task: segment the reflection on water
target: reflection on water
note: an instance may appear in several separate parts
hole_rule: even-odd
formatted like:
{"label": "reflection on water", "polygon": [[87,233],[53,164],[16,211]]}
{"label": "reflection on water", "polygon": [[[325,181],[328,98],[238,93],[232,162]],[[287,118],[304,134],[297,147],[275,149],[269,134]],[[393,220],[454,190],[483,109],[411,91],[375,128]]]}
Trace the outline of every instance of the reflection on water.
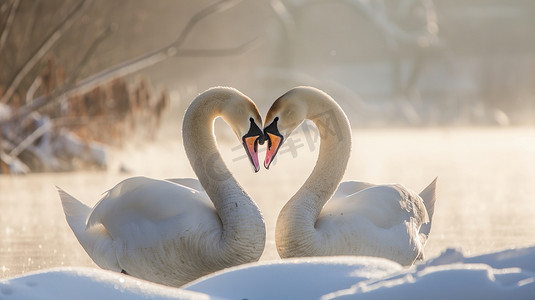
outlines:
{"label": "reflection on water", "polygon": [[[354,132],[353,152],[345,179],[379,183],[398,182],[420,192],[434,177],[438,176],[438,197],[430,240],[426,248],[427,257],[435,256],[446,247],[461,247],[470,255],[505,248],[535,244],[535,206],[533,192],[535,185],[535,128],[510,129],[358,130]],[[135,145],[121,152],[111,154],[112,164],[108,172],[83,172],[64,174],[35,174],[23,177],[0,176],[0,279],[34,270],[60,266],[95,266],[78,243],[65,221],[59,198],[54,186],[59,186],[87,204],[94,205],[103,192],[126,177],[142,175],[158,178],[189,177],[193,174],[179,141],[167,140],[156,145],[144,146]],[[278,258],[274,242],[274,227],[279,210],[304,181],[310,172],[317,156],[314,137],[302,134],[293,137],[295,148],[282,152],[269,171],[264,170],[253,175],[248,161],[237,142],[220,142],[224,157],[242,185],[258,203],[264,215],[267,226],[267,244],[262,260]],[[132,170],[129,174],[119,173],[120,165]]]}

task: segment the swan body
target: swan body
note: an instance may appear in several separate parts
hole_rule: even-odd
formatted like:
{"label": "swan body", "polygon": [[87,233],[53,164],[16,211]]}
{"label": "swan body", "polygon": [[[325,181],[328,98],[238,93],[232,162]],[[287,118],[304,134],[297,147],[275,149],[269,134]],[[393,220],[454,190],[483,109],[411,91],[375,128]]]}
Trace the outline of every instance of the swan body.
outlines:
{"label": "swan body", "polygon": [[221,116],[242,140],[254,167],[258,171],[257,143],[262,140],[262,133],[258,125],[261,119],[257,109],[253,102],[237,90],[219,87],[210,89],[198,96],[186,111],[183,124],[183,136],[186,153],[199,180],[184,178],[161,180],[139,177],[128,178],[109,190],[92,209],[58,188],[68,224],[90,257],[102,268],[124,273],[147,280],[172,286],[180,286],[199,277],[221,269],[258,260],[263,252],[265,240],[265,227],[261,213],[256,205],[240,186],[225,165],[217,149],[213,133],[213,122],[216,117]]}
{"label": "swan body", "polygon": [[326,93],[311,87],[298,87],[291,90],[276,100],[268,112],[265,121],[264,133],[269,145],[264,165],[267,169],[284,141],[303,120],[308,119],[315,123],[320,133],[320,151],[316,165],[311,174],[303,185],[281,210],[276,225],[276,246],[281,258],[294,257],[337,255],[358,255],[383,257],[405,265],[411,265],[416,259],[423,259],[423,251],[429,234],[434,208],[436,179],[419,195],[399,184],[381,185],[352,181],[339,183],[345,172],[351,149],[351,129],[346,115],[337,103]]}

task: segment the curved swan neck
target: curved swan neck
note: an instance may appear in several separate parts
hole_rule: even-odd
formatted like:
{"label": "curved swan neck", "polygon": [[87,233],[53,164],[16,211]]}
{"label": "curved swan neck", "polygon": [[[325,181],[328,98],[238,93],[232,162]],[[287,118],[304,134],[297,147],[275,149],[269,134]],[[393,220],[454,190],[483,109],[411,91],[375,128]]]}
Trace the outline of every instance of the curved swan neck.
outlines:
{"label": "curved swan neck", "polygon": [[350,156],[351,146],[351,130],[349,122],[345,114],[341,108],[331,97],[324,93],[315,92],[312,96],[308,96],[307,100],[308,112],[306,118],[314,122],[320,133],[320,148],[318,158],[315,166],[311,174],[297,193],[292,198],[292,200],[304,197],[313,197],[316,199],[312,206],[316,218],[325,203],[329,200],[336,190],[343,177]]}
{"label": "curved swan neck", "polygon": [[[223,255],[233,255],[241,247],[248,248],[248,255],[254,256],[263,250],[263,240],[265,236],[265,229],[261,213],[256,205],[237,182],[223,161],[218,149],[214,134],[214,120],[220,116],[227,102],[234,96],[230,93],[219,93],[203,97],[199,96],[194,100],[185,113],[183,124],[183,140],[186,153],[199,180],[215,207],[223,227],[221,238],[223,245],[229,246]],[[256,252],[249,249],[260,245]]]}
{"label": "curved swan neck", "polygon": [[282,209],[277,222],[277,247],[281,246],[283,248],[290,244],[314,233],[314,225],[325,203],[332,197],[344,175],[350,154],[351,146],[351,130],[349,122],[341,107],[328,95],[318,90],[305,88],[294,91],[294,99],[307,109],[305,117],[315,123],[320,133],[320,147],[318,159],[312,172],[303,185]]}
{"label": "curved swan neck", "polygon": [[222,190],[218,187],[225,186],[230,186],[241,189],[223,161],[218,149],[213,130],[215,119],[221,115],[221,111],[225,101],[224,99],[206,98],[197,98],[188,108],[185,114],[184,118],[182,131],[185,151],[199,180],[217,209],[221,206],[221,201],[225,197],[221,194]]}
{"label": "curved swan neck", "polygon": [[[349,122],[345,114],[338,104],[328,95],[318,90],[305,88],[297,90],[294,96],[297,101],[301,101],[303,106],[307,107],[306,118],[315,123],[320,133],[320,148],[316,165],[311,174],[303,185],[281,210],[276,226],[276,244],[280,257],[289,257],[319,255],[324,250],[315,246],[325,243],[324,237],[317,234],[315,226],[319,215],[326,202],[332,197],[344,175],[350,154],[351,146],[351,130]],[[322,254],[330,254],[326,252]]]}

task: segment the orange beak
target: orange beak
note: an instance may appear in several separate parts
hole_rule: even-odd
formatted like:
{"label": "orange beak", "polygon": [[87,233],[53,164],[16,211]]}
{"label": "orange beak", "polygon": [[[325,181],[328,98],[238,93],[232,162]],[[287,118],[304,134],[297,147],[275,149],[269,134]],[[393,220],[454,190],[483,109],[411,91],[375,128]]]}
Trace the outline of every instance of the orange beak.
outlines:
{"label": "orange beak", "polygon": [[243,145],[254,168],[256,174],[260,169],[258,155],[257,149],[258,149],[257,145],[259,137],[257,136],[251,136],[243,139],[244,141]]}
{"label": "orange beak", "polygon": [[282,140],[283,140],[281,136],[266,132],[268,141],[268,148],[266,154],[264,165],[266,169],[269,169],[269,167],[279,149],[282,144]]}

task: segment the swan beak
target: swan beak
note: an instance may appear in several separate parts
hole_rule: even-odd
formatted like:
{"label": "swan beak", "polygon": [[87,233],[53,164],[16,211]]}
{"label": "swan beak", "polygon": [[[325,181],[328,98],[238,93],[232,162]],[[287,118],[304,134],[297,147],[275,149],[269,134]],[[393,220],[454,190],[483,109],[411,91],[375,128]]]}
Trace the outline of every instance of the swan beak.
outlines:
{"label": "swan beak", "polygon": [[258,149],[258,142],[260,137],[258,136],[249,136],[251,137],[246,137],[243,139],[244,141],[243,145],[254,168],[255,173],[259,171],[261,169],[260,168],[257,149]]}
{"label": "swan beak", "polygon": [[242,138],[243,145],[254,168],[255,173],[259,171],[260,167],[258,157],[258,143],[262,144],[264,140],[264,136],[263,132],[260,128],[256,123],[252,117],[249,119],[250,123],[250,127],[248,132]]}
{"label": "swan beak", "polygon": [[268,142],[268,147],[264,163],[265,168],[268,169],[270,165],[278,151],[278,150],[282,144],[282,140],[283,140],[281,136],[267,132],[266,133],[266,134]]}

